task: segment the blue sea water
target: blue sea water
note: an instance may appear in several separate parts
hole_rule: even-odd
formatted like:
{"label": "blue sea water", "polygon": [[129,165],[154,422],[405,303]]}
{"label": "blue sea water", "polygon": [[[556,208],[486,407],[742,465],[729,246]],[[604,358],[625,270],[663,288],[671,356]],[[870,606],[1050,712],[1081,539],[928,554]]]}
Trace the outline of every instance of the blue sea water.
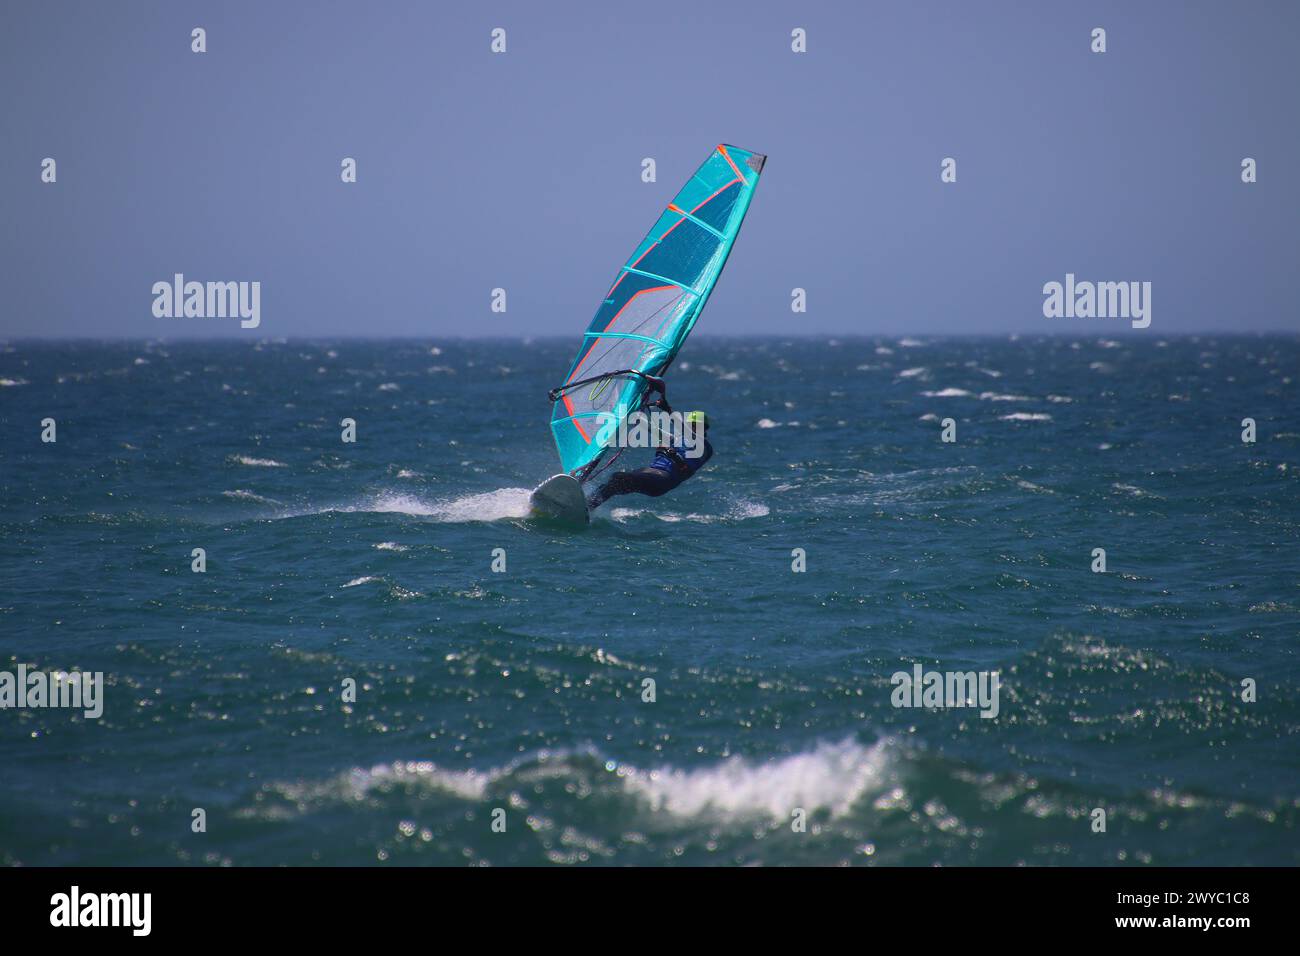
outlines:
{"label": "blue sea water", "polygon": [[[58,709],[0,709],[0,864],[994,864],[1298,864],[1300,803],[1299,340],[1293,337],[1147,338],[692,340],[669,375],[674,405],[709,410],[714,460],[667,498],[616,498],[582,531],[528,520],[527,490],[556,470],[545,394],[572,357],[567,341],[10,343],[0,351],[0,670],[103,671],[103,717]],[[891,674],[918,665],[938,671],[997,671],[1000,712],[893,707]],[[357,442],[341,442],[341,419],[356,419]],[[206,573],[191,571],[191,549],[206,549]],[[1240,440],[1245,417],[1257,421],[1258,442]],[[952,417],[957,441],[940,442],[941,419]],[[57,442],[40,441],[44,418],[56,420]],[[1094,548],[1106,549],[1107,572],[1092,573]]]}

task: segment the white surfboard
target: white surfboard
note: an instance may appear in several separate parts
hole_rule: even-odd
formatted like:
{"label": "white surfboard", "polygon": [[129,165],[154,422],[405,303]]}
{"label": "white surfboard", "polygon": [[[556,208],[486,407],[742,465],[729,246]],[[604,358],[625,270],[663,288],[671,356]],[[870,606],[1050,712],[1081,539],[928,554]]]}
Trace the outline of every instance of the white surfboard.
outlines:
{"label": "white surfboard", "polygon": [[585,496],[578,480],[567,474],[558,474],[546,480],[531,493],[530,502],[532,513],[536,516],[572,523],[588,524],[590,520]]}

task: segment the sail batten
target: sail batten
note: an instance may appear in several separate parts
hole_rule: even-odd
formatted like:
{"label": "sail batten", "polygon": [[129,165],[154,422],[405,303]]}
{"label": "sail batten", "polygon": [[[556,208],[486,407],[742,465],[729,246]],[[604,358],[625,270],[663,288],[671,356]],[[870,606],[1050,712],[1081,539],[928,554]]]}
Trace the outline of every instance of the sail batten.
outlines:
{"label": "sail batten", "polygon": [[[765,156],[725,144],[717,146],[666,207],[621,269],[590,323],[564,381],[553,393],[552,431],[564,470],[582,479],[590,474],[607,450],[607,440],[622,419],[640,407],[646,390],[645,375],[659,375],[670,365],[697,320],[725,264],[757,185]],[[753,172],[748,178],[742,171],[745,167]]]}
{"label": "sail batten", "polygon": [[691,287],[671,278],[649,272],[629,266],[623,266],[622,271],[626,273],[630,273],[659,281],[668,283],[677,287],[685,292],[698,297],[703,294]]}

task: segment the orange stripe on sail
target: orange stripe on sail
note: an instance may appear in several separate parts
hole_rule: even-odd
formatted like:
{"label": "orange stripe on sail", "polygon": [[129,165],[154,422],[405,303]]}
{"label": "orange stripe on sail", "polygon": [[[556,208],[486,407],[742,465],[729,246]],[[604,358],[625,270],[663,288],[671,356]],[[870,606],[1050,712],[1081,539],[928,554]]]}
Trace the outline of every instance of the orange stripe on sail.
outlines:
{"label": "orange stripe on sail", "polygon": [[713,193],[691,210],[691,214],[695,213],[706,204],[728,189],[733,185],[739,182],[743,183],[743,180],[731,180],[721,186]]}
{"label": "orange stripe on sail", "polygon": [[738,179],[743,182],[747,182],[745,178],[727,152],[725,145],[720,144],[717,148],[718,150],[724,157],[735,173]]}
{"label": "orange stripe on sail", "polygon": [[[570,420],[577,429],[587,444],[591,444],[591,439],[580,423],[580,420],[575,417],[571,417]],[[576,412],[568,395],[563,395],[563,401],[571,416],[576,416]]]}
{"label": "orange stripe on sail", "polygon": [[670,204],[669,209],[680,214],[681,218],[664,232],[659,241],[661,242],[675,229],[684,222],[687,221],[685,212]]}

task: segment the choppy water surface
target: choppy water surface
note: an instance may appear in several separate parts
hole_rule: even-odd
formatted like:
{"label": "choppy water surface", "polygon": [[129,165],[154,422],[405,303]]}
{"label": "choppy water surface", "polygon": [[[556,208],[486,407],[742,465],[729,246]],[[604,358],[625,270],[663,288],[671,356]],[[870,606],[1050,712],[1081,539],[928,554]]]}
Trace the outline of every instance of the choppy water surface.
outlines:
{"label": "choppy water surface", "polygon": [[[555,470],[545,391],[568,364],[571,342],[12,344],[0,350],[0,667],[106,672],[105,714],[95,721],[61,710],[0,711],[0,862],[11,864],[607,863],[924,864],[1297,864],[1300,592],[1296,339],[692,340],[670,375],[673,404],[709,410],[716,456],[700,475],[666,499],[616,499],[581,533],[527,521],[526,491]],[[1000,672],[1000,716],[892,708],[890,675],[918,662],[928,669]],[[192,808],[207,809],[208,833],[191,833]],[[357,444],[339,441],[343,417],[357,420]],[[1258,443],[1241,443],[1242,418],[1257,420]],[[939,442],[941,419],[956,420],[957,443]],[[1107,833],[1090,832],[1094,807],[1108,810]],[[1107,550],[1107,574],[1090,572],[1093,548]],[[43,418],[57,420],[57,443],[39,441]],[[207,549],[207,573],[190,572],[194,547]],[[807,573],[791,573],[792,549],[806,549]],[[1240,700],[1242,679],[1257,682],[1258,702]],[[791,831],[794,809],[807,811],[807,833]],[[346,678],[358,683],[356,704],[340,699]],[[506,551],[506,573],[491,572],[495,548]],[[496,807],[505,809],[506,833],[490,828]]]}

